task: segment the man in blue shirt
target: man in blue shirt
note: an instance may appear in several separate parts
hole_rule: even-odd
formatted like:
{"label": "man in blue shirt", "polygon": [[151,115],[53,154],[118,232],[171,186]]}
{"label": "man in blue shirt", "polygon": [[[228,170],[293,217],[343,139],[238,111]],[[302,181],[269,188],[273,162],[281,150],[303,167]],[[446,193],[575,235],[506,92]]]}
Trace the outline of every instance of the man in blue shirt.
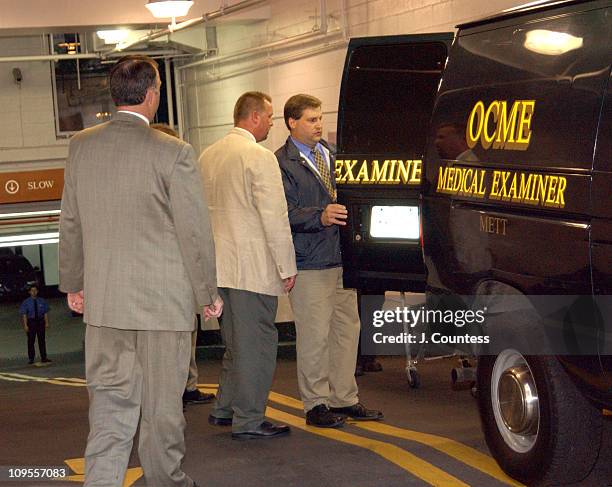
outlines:
{"label": "man in blue shirt", "polygon": [[38,336],[38,345],[42,363],[52,362],[47,357],[46,349],[45,334],[46,329],[49,325],[48,320],[48,315],[49,307],[46,301],[42,298],[38,297],[38,289],[36,285],[32,285],[29,291],[30,297],[23,301],[20,307],[20,313],[22,317],[22,322],[27,336],[29,364],[33,364],[35,357],[35,341]]}
{"label": "man in blue shirt", "polygon": [[356,291],[343,287],[343,272],[339,228],[345,225],[348,215],[346,207],[336,201],[336,189],[334,177],[335,161],[333,153],[326,141],[322,139],[322,115],[321,100],[309,95],[299,94],[290,98],[284,106],[284,119],[290,134],[284,146],[275,151],[281,169],[298,270],[295,286],[289,295],[297,334],[296,340],[298,383],[308,425],[331,428],[342,426],[347,417],[353,420],[369,421],[383,419],[381,411],[368,409],[359,401],[357,384],[354,376],[360,327]]}

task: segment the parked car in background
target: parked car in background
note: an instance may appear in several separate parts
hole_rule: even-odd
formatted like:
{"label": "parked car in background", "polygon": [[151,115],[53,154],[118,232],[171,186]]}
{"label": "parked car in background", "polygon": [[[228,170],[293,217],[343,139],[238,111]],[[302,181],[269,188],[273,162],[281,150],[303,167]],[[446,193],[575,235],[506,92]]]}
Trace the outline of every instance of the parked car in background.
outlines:
{"label": "parked car in background", "polygon": [[9,255],[0,255],[0,297],[23,297],[27,296],[29,287],[34,284],[38,284],[35,270],[30,263],[25,257],[18,255]]}

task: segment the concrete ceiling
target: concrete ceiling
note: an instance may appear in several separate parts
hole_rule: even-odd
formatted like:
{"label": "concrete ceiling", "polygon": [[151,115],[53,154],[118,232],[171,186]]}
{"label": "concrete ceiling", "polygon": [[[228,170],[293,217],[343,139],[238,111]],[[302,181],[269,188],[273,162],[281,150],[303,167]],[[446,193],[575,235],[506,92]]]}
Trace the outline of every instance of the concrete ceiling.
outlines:
{"label": "concrete ceiling", "polygon": [[[165,27],[170,21],[163,19],[155,19],[145,7],[146,0],[2,0],[2,12],[0,16],[0,36],[21,35],[45,32],[69,32],[91,30],[102,27],[131,26]],[[239,0],[194,0],[194,4],[186,17],[177,19],[178,22],[201,16],[206,13],[239,3]],[[226,21],[237,22],[250,22],[269,18],[269,7],[265,4],[262,6],[250,8],[230,16]]]}

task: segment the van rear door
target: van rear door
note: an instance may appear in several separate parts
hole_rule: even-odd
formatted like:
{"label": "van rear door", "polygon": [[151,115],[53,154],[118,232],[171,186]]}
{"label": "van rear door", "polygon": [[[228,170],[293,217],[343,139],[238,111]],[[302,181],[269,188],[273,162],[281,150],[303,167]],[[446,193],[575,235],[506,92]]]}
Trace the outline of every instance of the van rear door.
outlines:
{"label": "van rear door", "polygon": [[424,270],[420,245],[419,202],[422,157],[434,102],[453,35],[449,33],[361,38],[352,39],[348,48],[340,94],[338,121],[338,152],[335,171],[339,203],[346,205],[349,213],[348,225],[341,230],[345,286],[356,288],[365,293],[380,293],[386,290],[422,290],[424,286]]}

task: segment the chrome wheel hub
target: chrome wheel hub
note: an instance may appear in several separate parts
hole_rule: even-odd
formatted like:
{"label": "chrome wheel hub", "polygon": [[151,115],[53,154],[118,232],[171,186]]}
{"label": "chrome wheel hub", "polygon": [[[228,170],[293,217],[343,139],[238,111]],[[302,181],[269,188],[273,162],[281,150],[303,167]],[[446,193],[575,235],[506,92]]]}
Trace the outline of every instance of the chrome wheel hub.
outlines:
{"label": "chrome wheel hub", "polygon": [[537,439],[540,417],[538,393],[532,373],[526,360],[520,353],[514,350],[505,350],[496,358],[491,378],[491,397],[494,414],[497,426],[506,444],[513,450],[520,453],[526,453],[533,447]]}

